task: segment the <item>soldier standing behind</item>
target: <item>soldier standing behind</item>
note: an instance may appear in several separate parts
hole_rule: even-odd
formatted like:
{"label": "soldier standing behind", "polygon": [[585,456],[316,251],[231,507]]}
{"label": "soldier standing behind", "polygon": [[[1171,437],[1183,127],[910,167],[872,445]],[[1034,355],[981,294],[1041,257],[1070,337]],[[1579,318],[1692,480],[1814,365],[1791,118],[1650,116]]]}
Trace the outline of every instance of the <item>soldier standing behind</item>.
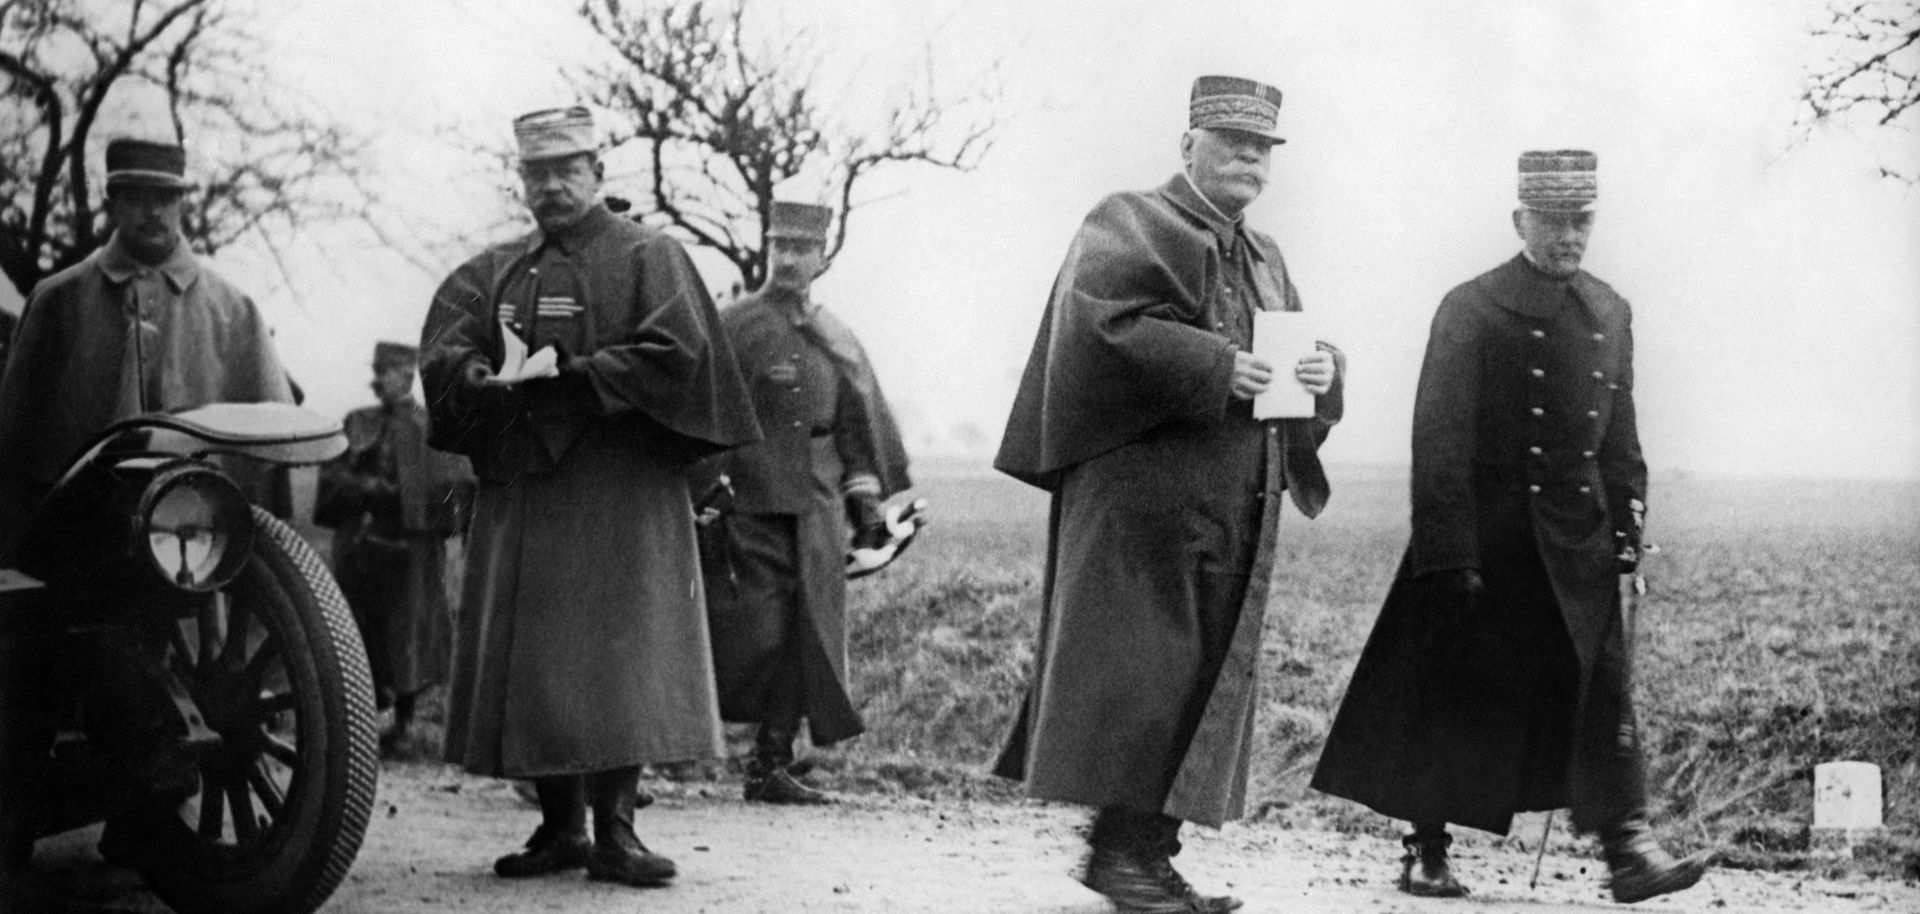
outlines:
{"label": "soldier standing behind", "polygon": [[[597,199],[603,174],[588,110],[579,107],[535,112],[514,121],[525,199],[538,228],[522,238],[493,246],[457,269],[436,292],[422,335],[422,369],[435,447],[468,455],[480,480],[471,527],[449,702],[445,755],[477,775],[534,780],[543,820],[522,850],[497,859],[494,872],[507,879],[585,868],[592,879],[658,886],[676,874],[673,861],[646,848],[633,831],[641,764],[719,757],[721,738],[686,473],[693,460],[758,438],[749,399],[704,284],[681,245],[660,232],[614,215]],[[507,357],[516,338],[538,355],[552,347],[552,367],[538,371]]]}
{"label": "soldier standing behind", "polygon": [[1311,786],[1412,823],[1399,887],[1412,895],[1455,897],[1468,893],[1448,864],[1448,822],[1505,835],[1514,812],[1571,807],[1574,827],[1599,834],[1617,901],[1632,902],[1692,886],[1704,872],[1705,856],[1675,862],[1652,838],[1646,816],[1645,773],[1633,708],[1629,643],[1616,583],[1637,564],[1647,479],[1635,417],[1631,311],[1614,289],[1580,269],[1597,199],[1596,157],[1587,151],[1526,152],[1519,160],[1519,203],[1512,220],[1524,248],[1514,259],[1448,292],[1434,318],[1416,399],[1412,455],[1412,539],[1329,735]]}
{"label": "soldier standing behind", "polygon": [[474,482],[465,460],[427,447],[427,411],[411,396],[418,351],[411,345],[382,341],[375,346],[373,387],[380,404],[351,411],[344,420],[349,450],[322,467],[314,511],[315,523],[334,529],[333,571],[352,610],[367,648],[379,707],[393,709],[393,724],[382,740],[389,749],[401,743],[413,718],[418,694],[446,681],[453,619],[447,577],[449,540],[463,534]]}
{"label": "soldier standing behind", "polygon": [[722,312],[722,323],[746,373],[765,440],[727,453],[703,466],[694,487],[704,491],[719,473],[730,477],[734,490],[731,513],[708,521],[702,542],[722,717],[759,725],[744,792],[747,800],[776,803],[826,803],[827,795],[793,777],[794,745],[803,718],[813,744],[826,746],[864,732],[846,690],[845,560],[850,522],[859,541],[885,539],[881,500],[910,486],[903,444],[866,355],[851,330],[810,298],[811,283],[823,268],[823,248],[832,211],[827,207],[779,201],[772,211],[768,276],[762,287]]}

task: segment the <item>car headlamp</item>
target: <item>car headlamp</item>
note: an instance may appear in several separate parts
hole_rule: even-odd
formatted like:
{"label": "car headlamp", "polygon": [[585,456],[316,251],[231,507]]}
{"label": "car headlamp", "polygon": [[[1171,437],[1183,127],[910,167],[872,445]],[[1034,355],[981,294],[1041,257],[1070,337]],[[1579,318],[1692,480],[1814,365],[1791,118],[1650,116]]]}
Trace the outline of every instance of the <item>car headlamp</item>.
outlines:
{"label": "car headlamp", "polygon": [[159,467],[139,500],[134,548],[169,585],[197,593],[217,589],[235,578],[249,557],[254,530],[248,501],[236,485],[210,465],[185,459]]}

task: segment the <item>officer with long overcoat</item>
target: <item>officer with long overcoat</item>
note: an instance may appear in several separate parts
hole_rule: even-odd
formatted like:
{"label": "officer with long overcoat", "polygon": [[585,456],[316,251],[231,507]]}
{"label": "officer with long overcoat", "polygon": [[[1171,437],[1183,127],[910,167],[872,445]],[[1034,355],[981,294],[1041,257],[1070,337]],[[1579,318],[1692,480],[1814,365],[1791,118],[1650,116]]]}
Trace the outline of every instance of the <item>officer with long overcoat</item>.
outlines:
{"label": "officer with long overcoat", "polygon": [[1701,877],[1703,860],[1674,861],[1652,840],[1645,817],[1645,775],[1632,703],[1627,629],[1617,584],[1638,562],[1647,480],[1635,419],[1631,310],[1611,287],[1580,269],[1597,195],[1594,155],[1583,151],[1550,151],[1522,155],[1514,226],[1525,246],[1519,256],[1447,293],[1433,320],[1416,399],[1412,439],[1412,539],[1333,725],[1311,786],[1412,823],[1399,887],[1415,895],[1466,895],[1447,862],[1448,822],[1505,835],[1514,812],[1572,807],[1574,826],[1602,838],[1617,900],[1632,901],[1685,888]]}
{"label": "officer with long overcoat", "polygon": [[[1316,451],[1342,413],[1340,357],[1328,347],[1290,364],[1273,365],[1250,352],[1256,313],[1303,307],[1275,242],[1247,225],[1243,212],[1266,185],[1281,99],[1279,89],[1247,79],[1209,75],[1194,82],[1181,149],[1184,169],[1156,189],[1108,195],[1083,221],[1055,281],[994,465],[1052,494],[1041,626],[1032,684],[996,772],[1026,781],[1029,796],[1096,806],[1083,882],[1128,911],[1228,911],[1240,900],[1197,893],[1171,865],[1183,821],[1218,826],[1243,812],[1262,632],[1284,498],[1312,518],[1330,495]],[[1312,415],[1270,420],[1255,418],[1252,399],[1282,384],[1312,393]]]}
{"label": "officer with long overcoat", "polygon": [[523,849],[495,861],[497,875],[519,879],[584,868],[591,879],[655,886],[675,876],[674,862],[644,846],[633,829],[641,764],[717,757],[721,741],[686,473],[696,459],[758,438],[749,398],[704,285],[682,245],[656,230],[614,215],[598,197],[603,173],[589,111],[577,107],[534,112],[514,121],[525,199],[538,228],[524,237],[492,246],[457,269],[436,291],[422,334],[421,363],[435,446],[469,456],[478,478],[448,704],[446,757],[478,775],[534,780],[543,820]]}

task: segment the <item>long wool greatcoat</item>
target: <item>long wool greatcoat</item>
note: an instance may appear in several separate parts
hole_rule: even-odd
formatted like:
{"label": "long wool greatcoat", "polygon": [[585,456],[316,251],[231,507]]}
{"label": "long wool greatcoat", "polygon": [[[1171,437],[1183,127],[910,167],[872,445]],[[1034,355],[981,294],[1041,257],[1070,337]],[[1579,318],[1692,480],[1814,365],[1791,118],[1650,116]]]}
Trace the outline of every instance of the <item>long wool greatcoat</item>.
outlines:
{"label": "long wool greatcoat", "polygon": [[[560,775],[720,754],[720,734],[685,473],[692,459],[757,438],[749,400],[705,287],[679,243],[595,206],[579,223],[555,237],[539,233],[491,248],[456,270],[437,291],[423,333],[421,366],[436,446],[470,456],[479,479],[449,695],[446,757],[478,774],[513,777]],[[585,371],[503,387],[469,387],[461,377],[474,360],[498,365],[503,320],[535,350],[550,343],[588,361]]]}
{"label": "long wool greatcoat", "polygon": [[[849,484],[874,486],[881,500],[910,486],[904,447],[867,356],[851,330],[823,308],[815,307],[798,322],[776,303],[754,294],[721,311],[721,319],[748,382],[765,439],[703,462],[700,478],[726,473],[734,489],[733,511],[702,532],[702,547],[721,712],[729,721],[762,722],[768,714],[769,677],[782,663],[799,663],[802,709],[813,743],[824,746],[860,734],[864,728],[846,691],[845,556],[849,537],[842,500]],[[704,478],[694,488],[705,491]]]}
{"label": "long wool greatcoat", "polygon": [[1030,796],[1099,806],[1118,805],[1215,826],[1242,814],[1256,690],[1256,670],[1283,487],[1306,516],[1316,516],[1329,493],[1315,450],[1341,412],[1338,388],[1319,400],[1317,418],[1261,422],[1229,392],[1234,353],[1249,348],[1255,309],[1299,309],[1299,300],[1272,239],[1223,218],[1180,174],[1155,191],[1110,195],[1085,218],[1053,288],[995,465],[1002,471],[1052,492],[1047,568],[1034,680],[996,772],[1026,780]]}
{"label": "long wool greatcoat", "polygon": [[426,447],[428,419],[425,409],[409,395],[390,406],[372,406],[350,411],[343,422],[348,439],[348,451],[321,467],[314,509],[314,522],[335,529],[332,546],[334,574],[355,615],[367,647],[377,687],[394,695],[411,695],[447,681],[452,635],[452,609],[448,585],[448,542],[462,531],[472,488],[471,472],[465,459]]}
{"label": "long wool greatcoat", "polygon": [[[1637,553],[1647,480],[1634,415],[1630,307],[1610,287],[1582,271],[1569,281],[1550,278],[1518,257],[1448,293],[1435,316],[1419,385],[1413,433],[1412,539],[1332,728],[1311,786],[1404,820],[1452,822],[1504,834],[1514,812],[1573,806],[1576,826],[1589,830],[1643,801],[1644,787],[1632,705],[1616,556]],[[1489,590],[1472,619],[1446,621],[1437,614],[1421,575],[1458,567],[1480,569]]]}
{"label": "long wool greatcoat", "polygon": [[[0,390],[0,561],[8,555],[38,503],[56,482],[80,447],[113,422],[149,411],[178,411],[217,402],[292,402],[292,393],[265,322],[249,298],[195,258],[182,242],[166,262],[152,268],[133,259],[116,236],[85,259],[39,283],[26,303]],[[247,461],[234,461],[227,467],[250,493],[263,495],[266,482],[263,470]]]}

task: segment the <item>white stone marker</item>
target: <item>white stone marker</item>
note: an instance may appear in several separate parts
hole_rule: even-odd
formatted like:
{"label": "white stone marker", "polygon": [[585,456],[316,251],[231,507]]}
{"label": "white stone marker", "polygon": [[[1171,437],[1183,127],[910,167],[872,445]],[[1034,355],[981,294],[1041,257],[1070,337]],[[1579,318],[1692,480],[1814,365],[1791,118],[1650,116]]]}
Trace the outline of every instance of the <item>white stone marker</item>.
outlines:
{"label": "white stone marker", "polygon": [[1881,771],[1875,764],[1857,761],[1838,761],[1815,766],[1813,829],[1817,843],[1833,842],[1851,844],[1852,840],[1882,829],[1883,804]]}

